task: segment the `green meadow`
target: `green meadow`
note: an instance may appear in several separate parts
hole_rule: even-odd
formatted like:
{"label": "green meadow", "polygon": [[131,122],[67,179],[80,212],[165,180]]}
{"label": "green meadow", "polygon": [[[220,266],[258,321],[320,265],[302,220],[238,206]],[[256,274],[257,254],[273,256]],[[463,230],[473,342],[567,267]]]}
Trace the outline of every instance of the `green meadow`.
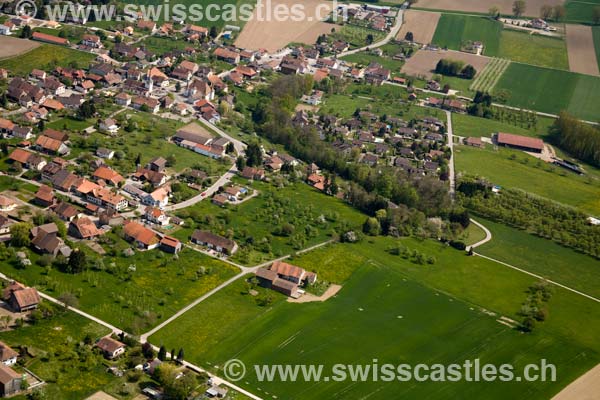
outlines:
{"label": "green meadow", "polygon": [[[469,397],[491,399],[520,398],[524,392],[532,399],[547,399],[600,360],[594,332],[600,324],[600,314],[595,303],[557,288],[549,304],[550,318],[532,333],[523,334],[496,321],[501,316],[518,320],[517,313],[526,297],[525,291],[536,279],[479,257],[472,257],[436,242],[410,239],[372,238],[357,244],[338,244],[295,258],[291,262],[306,268],[318,270],[320,276],[339,279],[344,288],[335,296],[323,303],[290,303],[274,292],[269,305],[258,306],[257,298],[266,296],[262,288],[256,297],[249,294],[242,280],[218,293],[151,337],[150,342],[170,347],[184,345],[188,359],[219,374],[227,359],[236,358],[246,363],[249,373],[237,384],[262,395],[299,399],[345,398],[413,398],[446,399]],[[252,366],[267,364],[323,364],[326,376],[334,363],[367,365],[377,359],[379,364],[458,363],[477,358],[486,363],[512,363],[518,371],[524,365],[544,358],[556,365],[559,372],[558,382],[473,383],[469,382],[444,383],[426,382],[336,382],[332,380],[317,382],[259,382]],[[387,250],[398,243],[438,259],[433,265],[418,265],[400,256],[393,256]],[[586,328],[574,327],[580,318],[586,318]]]}
{"label": "green meadow", "polygon": [[455,159],[457,173],[462,173],[474,176],[484,177],[493,183],[504,187],[515,188],[577,208],[592,215],[600,214],[600,184],[596,179],[580,176],[539,160],[523,152],[504,148],[493,150],[489,148],[481,149],[465,146],[455,147],[456,154]]}
{"label": "green meadow", "polygon": [[93,54],[71,49],[65,47],[46,44],[42,45],[22,55],[0,61],[0,68],[8,69],[12,73],[16,75],[26,75],[30,73],[33,68],[48,70],[60,66],[64,67],[73,66],[80,68],[88,67],[95,58]]}
{"label": "green meadow", "polygon": [[578,117],[587,120],[600,121],[600,110],[597,106],[600,102],[600,78],[592,76],[579,74],[566,71],[545,68],[512,62],[495,87],[494,91],[507,90],[510,94],[507,104],[511,106],[530,109],[553,114],[557,114],[561,111],[565,110]]}
{"label": "green meadow", "polygon": [[564,247],[552,242],[513,228],[481,218],[474,218],[489,229],[494,239],[475,250],[479,253],[519,267],[526,270],[596,297],[600,299],[600,266],[598,260]]}
{"label": "green meadow", "polygon": [[[134,256],[126,257],[121,252],[128,247],[122,240],[115,238],[114,255],[108,254],[102,258],[102,265],[78,274],[69,274],[56,269],[49,269],[35,264],[39,256],[31,254],[33,265],[26,267],[21,267],[15,258],[3,264],[0,270],[6,275],[57,297],[64,293],[71,293],[77,296],[79,305],[81,309],[114,325],[130,332],[139,333],[145,329],[157,324],[202,295],[237,273],[237,268],[189,249],[184,249],[175,261],[171,255],[158,250],[136,252]],[[86,249],[90,257],[97,255]]]}
{"label": "green meadow", "polygon": [[437,26],[432,42],[440,46],[455,50],[460,50],[463,43],[467,41],[482,41],[485,47],[484,55],[495,55],[499,52],[500,44],[500,37],[502,29],[502,24],[498,22],[485,17],[480,17],[450,14],[442,14]]}

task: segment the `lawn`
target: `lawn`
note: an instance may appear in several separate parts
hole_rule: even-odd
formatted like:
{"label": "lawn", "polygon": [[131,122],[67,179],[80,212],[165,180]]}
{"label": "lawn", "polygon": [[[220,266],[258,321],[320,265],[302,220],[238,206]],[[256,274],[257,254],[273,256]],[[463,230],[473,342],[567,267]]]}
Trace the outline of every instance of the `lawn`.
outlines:
{"label": "lawn", "polygon": [[600,266],[597,260],[552,242],[513,228],[508,227],[482,218],[476,217],[478,221],[487,227],[492,233],[494,239],[476,250],[482,254],[519,267],[598,298],[600,298]]}
{"label": "lawn", "polygon": [[[46,381],[44,388],[48,399],[79,400],[86,397],[99,390],[104,390],[113,394],[117,394],[117,387],[125,382],[124,378],[119,379],[107,372],[101,356],[94,356],[84,361],[80,361],[75,350],[77,343],[82,342],[85,336],[89,334],[93,341],[109,333],[107,329],[72,312],[61,312],[52,318],[43,320],[34,325],[27,326],[10,331],[0,332],[0,340],[13,347],[26,346],[29,352],[37,357],[27,359],[26,367]],[[25,399],[24,395],[15,399]]]}
{"label": "lawn", "polygon": [[569,68],[566,43],[562,38],[555,38],[539,35],[532,35],[528,33],[519,31],[504,29],[501,33],[500,50],[496,56],[518,62],[559,69],[568,70]]}
{"label": "lawn", "polygon": [[[112,137],[99,132],[94,133],[88,136],[77,134],[72,135],[72,151],[69,157],[74,158],[85,152],[94,153],[98,147],[105,147],[124,154],[123,159],[114,158],[107,163],[115,168],[123,174],[135,171],[135,160],[138,154],[141,154],[142,166],[153,158],[161,156],[166,158],[170,155],[175,156],[176,164],[169,169],[175,172],[179,172],[187,168],[196,167],[205,171],[211,176],[223,173],[231,164],[227,159],[215,160],[186,149],[167,141],[168,137],[172,136],[182,124],[171,120],[165,119],[146,113],[127,110],[117,116],[121,128],[117,137]],[[69,119],[63,119],[62,124],[67,124],[68,129],[79,130],[83,125],[90,126],[90,124],[80,124],[76,121]],[[128,124],[128,118],[135,123],[135,129],[128,133],[124,127]],[[62,128],[60,120],[55,123],[61,130]]]}
{"label": "lawn", "polygon": [[372,63],[378,63],[392,72],[392,74],[399,74],[402,67],[404,63],[402,61],[394,60],[391,58],[378,56],[367,52],[362,52],[350,55],[341,58],[348,62],[355,63],[366,67],[367,66]]}
{"label": "lawn", "polygon": [[538,117],[537,125],[533,127],[514,125],[512,123],[499,121],[494,119],[481,118],[465,114],[453,113],[452,117],[454,134],[459,136],[468,137],[491,137],[492,133],[503,132],[516,134],[525,136],[538,137],[544,139],[549,135],[548,130],[555,120],[550,118]]}
{"label": "lawn", "polygon": [[26,75],[30,73],[32,69],[50,70],[58,66],[66,67],[69,66],[75,66],[78,68],[87,68],[95,57],[94,55],[84,52],[70,49],[65,47],[44,44],[23,55],[0,61],[0,68],[4,68],[9,70],[16,75]]}
{"label": "lawn", "polygon": [[182,50],[190,46],[189,43],[182,39],[178,40],[174,40],[171,38],[160,37],[150,36],[139,42],[140,45],[146,48],[146,50],[150,51],[156,54],[163,54],[173,50]]}
{"label": "lawn", "polygon": [[502,29],[502,24],[486,17],[482,17],[448,14],[442,14],[437,26],[432,42],[440,46],[455,50],[461,50],[461,45],[467,41],[482,41],[485,47],[484,50],[484,55],[494,56],[498,53],[500,46],[500,37]]}
{"label": "lawn", "polygon": [[343,40],[348,42],[351,46],[351,48],[360,48],[369,45],[367,41],[368,35],[372,35],[372,43],[376,43],[385,38],[386,34],[383,32],[364,27],[346,24],[342,26],[335,26],[336,33],[331,34],[331,37],[337,40]]}
{"label": "lawn", "polygon": [[[328,240],[342,224],[346,224],[352,227],[360,226],[367,217],[339,199],[327,196],[304,183],[293,183],[283,187],[261,182],[254,182],[251,187],[259,192],[259,196],[236,206],[229,206],[225,209],[220,208],[209,201],[203,201],[178,213],[182,217],[189,221],[188,227],[173,234],[181,240],[187,241],[195,228],[208,229],[220,235],[232,235],[241,248],[232,258],[246,265],[255,265],[263,261],[267,261]],[[282,226],[290,224],[293,228],[291,233],[285,235],[280,232]],[[240,181],[244,186],[248,186],[248,181]]]}
{"label": "lawn", "polygon": [[597,106],[600,102],[600,77],[596,77],[559,70],[545,68],[512,62],[495,87],[495,93],[501,90],[510,91],[510,97],[507,103],[511,106],[536,110],[557,115],[560,111],[565,110],[580,118],[593,121],[600,121],[600,110]]}
{"label": "lawn", "polygon": [[[177,347],[185,342],[188,359],[218,373],[218,367],[231,357],[245,361],[249,372],[240,385],[256,392],[293,399],[348,398],[413,398],[446,399],[462,397],[492,399],[519,398],[525,390],[531,399],[547,399],[599,361],[594,333],[600,322],[598,309],[590,313],[590,303],[558,289],[550,303],[551,317],[533,333],[524,335],[497,322],[498,314],[490,315],[488,310],[513,318],[526,296],[524,290],[534,281],[528,276],[478,257],[472,257],[432,241],[419,242],[411,239],[401,241],[405,246],[437,257],[435,265],[416,265],[398,256],[391,256],[385,250],[398,241],[390,238],[377,238],[357,245],[341,244],[293,260],[300,265],[312,264],[324,273],[326,269],[349,268],[354,271],[337,296],[324,303],[291,304],[274,294],[270,306],[259,306],[241,281],[217,294],[150,338],[153,344],[163,343],[168,347]],[[332,382],[258,382],[251,366],[266,364],[316,364],[325,366],[325,375],[333,363],[367,365],[377,359],[380,364],[452,363],[478,358],[484,363],[512,363],[518,368],[544,358],[558,366],[558,382],[513,383],[438,383]],[[569,324],[585,317],[589,325],[572,331]],[[325,252],[328,258],[318,259]]]}
{"label": "lawn", "polygon": [[456,147],[456,172],[485,177],[494,184],[506,187],[520,189],[579,209],[592,215],[600,215],[600,183],[595,179],[579,176],[549,164],[542,162],[523,152],[499,147],[497,151],[489,149],[479,149],[466,146]]}
{"label": "lawn", "polygon": [[[77,295],[81,309],[127,331],[137,333],[159,323],[238,272],[235,267],[188,249],[184,249],[175,260],[172,255],[156,250],[144,252],[137,252],[131,257],[124,256],[121,251],[127,247],[124,241],[113,236],[114,243],[110,246],[114,252],[109,251],[101,260],[101,265],[78,274],[68,274],[55,269],[49,270],[36,264],[22,269],[14,258],[9,262],[4,263],[0,270],[10,277],[37,287],[55,297],[67,292]],[[38,258],[32,253],[32,261]]]}

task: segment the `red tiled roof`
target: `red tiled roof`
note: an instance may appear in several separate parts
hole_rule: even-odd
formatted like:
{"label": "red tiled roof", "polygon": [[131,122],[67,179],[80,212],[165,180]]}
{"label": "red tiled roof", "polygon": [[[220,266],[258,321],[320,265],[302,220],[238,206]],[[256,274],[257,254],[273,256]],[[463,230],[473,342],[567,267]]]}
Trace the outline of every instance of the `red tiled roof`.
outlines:
{"label": "red tiled roof", "polygon": [[528,137],[506,133],[499,132],[497,136],[497,140],[498,144],[503,144],[539,150],[541,151],[543,149],[544,143],[542,139]]}

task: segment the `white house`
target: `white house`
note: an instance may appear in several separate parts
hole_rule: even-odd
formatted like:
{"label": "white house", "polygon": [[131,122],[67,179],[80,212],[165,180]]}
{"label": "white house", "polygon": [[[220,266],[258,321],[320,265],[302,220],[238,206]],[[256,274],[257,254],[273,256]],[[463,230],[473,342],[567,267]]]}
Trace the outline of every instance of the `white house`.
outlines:
{"label": "white house", "polygon": [[111,118],[108,118],[100,122],[99,126],[100,130],[111,134],[115,134],[117,133],[119,128],[115,120]]}

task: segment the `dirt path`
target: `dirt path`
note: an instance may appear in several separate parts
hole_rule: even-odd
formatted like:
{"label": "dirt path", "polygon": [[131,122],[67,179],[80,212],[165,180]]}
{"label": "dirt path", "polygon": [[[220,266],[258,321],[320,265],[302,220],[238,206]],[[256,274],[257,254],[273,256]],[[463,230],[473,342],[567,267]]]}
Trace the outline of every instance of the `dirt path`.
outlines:
{"label": "dirt path", "polygon": [[552,398],[552,400],[570,400],[574,399],[581,400],[600,400],[600,364],[599,364],[577,379]]}
{"label": "dirt path", "polygon": [[342,286],[334,284],[331,284],[322,296],[318,296],[308,293],[306,293],[299,298],[295,299],[289,298],[286,300],[291,303],[298,303],[319,302],[323,302],[334,296],[341,290]]}
{"label": "dirt path", "polygon": [[401,29],[396,38],[400,40],[403,40],[408,32],[413,32],[413,41],[417,43],[426,44],[430,44],[435,33],[441,14],[437,12],[432,12],[413,10],[407,10],[404,14],[404,22]]}
{"label": "dirt path", "polygon": [[569,65],[570,71],[596,76],[600,76],[600,72],[596,58],[592,28],[589,26],[566,24],[566,36],[568,55]]}

